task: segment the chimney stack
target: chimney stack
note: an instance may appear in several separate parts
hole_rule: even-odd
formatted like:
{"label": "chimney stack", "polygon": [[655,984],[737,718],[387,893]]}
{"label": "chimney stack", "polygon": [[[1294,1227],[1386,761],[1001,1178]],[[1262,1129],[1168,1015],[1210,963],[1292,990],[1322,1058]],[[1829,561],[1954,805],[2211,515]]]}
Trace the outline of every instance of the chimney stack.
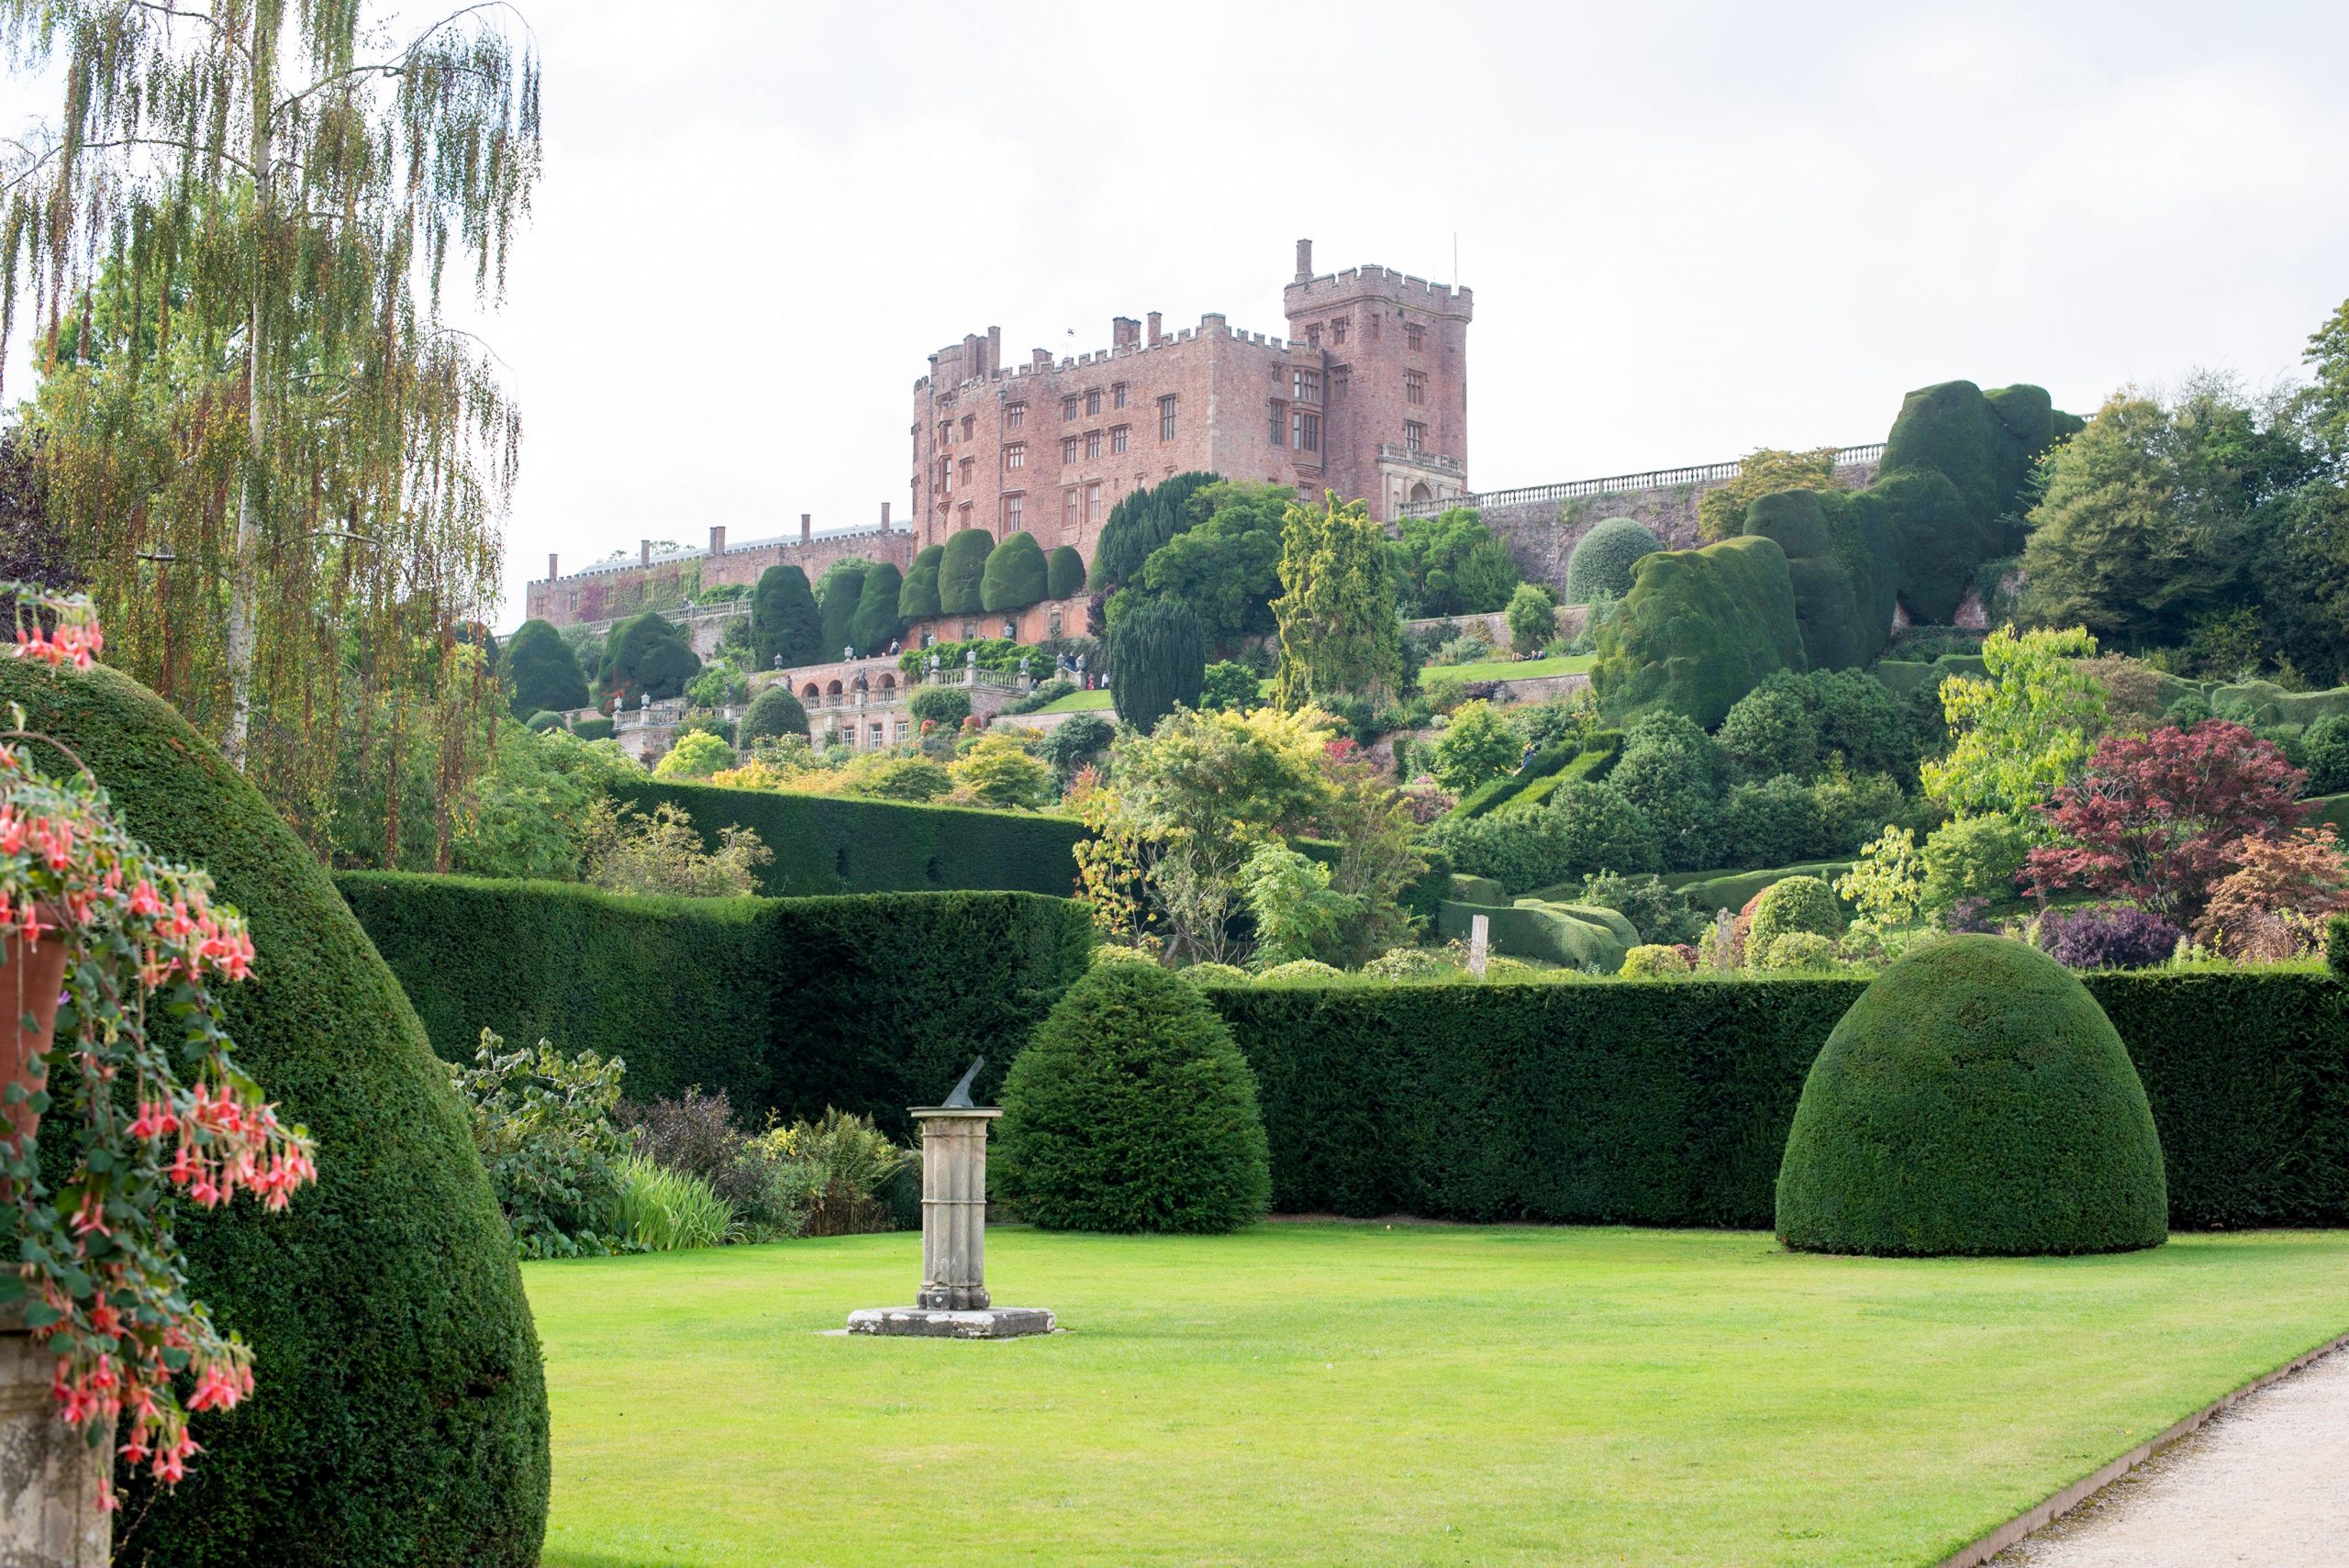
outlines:
{"label": "chimney stack", "polygon": [[1001,328],[997,326],[991,326],[987,330],[987,347],[986,362],[984,368],[985,373],[991,376],[1001,368]]}
{"label": "chimney stack", "polygon": [[709,528],[709,538],[708,555],[713,558],[723,556],[726,552],[727,528],[722,524]]}
{"label": "chimney stack", "polygon": [[804,546],[812,540],[812,525],[811,515],[802,513],[800,519],[800,541]]}
{"label": "chimney stack", "polygon": [[1031,350],[1031,366],[1038,370],[1048,368],[1052,362],[1050,353],[1046,349],[1037,348]]}
{"label": "chimney stack", "polygon": [[1154,310],[1147,313],[1147,341],[1154,345],[1163,339],[1162,320],[1162,313]]}
{"label": "chimney stack", "polygon": [[1297,241],[1297,273],[1295,282],[1301,284],[1309,282],[1313,274],[1312,266],[1312,241],[1308,239],[1301,239]]}
{"label": "chimney stack", "polygon": [[890,527],[891,517],[891,503],[884,499],[880,504],[880,526],[885,531]]}
{"label": "chimney stack", "polygon": [[556,552],[549,552],[547,576],[549,581],[552,581],[559,577],[558,558]]}
{"label": "chimney stack", "polygon": [[651,562],[651,543],[649,539],[640,539],[640,567],[649,567]]}
{"label": "chimney stack", "polygon": [[1112,348],[1132,348],[1138,346],[1140,339],[1141,323],[1134,319],[1120,316],[1113,318],[1112,327]]}

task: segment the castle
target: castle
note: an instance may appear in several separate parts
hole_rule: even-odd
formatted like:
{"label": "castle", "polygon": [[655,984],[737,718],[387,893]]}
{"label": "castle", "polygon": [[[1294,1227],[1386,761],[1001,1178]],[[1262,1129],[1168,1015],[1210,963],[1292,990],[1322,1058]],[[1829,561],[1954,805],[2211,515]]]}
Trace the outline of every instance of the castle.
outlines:
{"label": "castle", "polygon": [[1296,275],[1284,291],[1286,339],[1233,328],[1220,312],[1203,316],[1197,328],[1164,332],[1159,314],[1113,319],[1109,348],[1063,360],[1037,348],[1024,365],[1003,366],[999,328],[931,354],[930,373],[914,383],[911,500],[918,548],[976,528],[998,539],[1026,530],[1047,550],[1071,544],[1088,561],[1108,511],[1124,495],[1187,471],[1293,485],[1302,497],[1364,498],[1382,522],[1410,506],[1456,497],[1466,491],[1466,334],[1473,295],[1374,265],[1316,277],[1309,239],[1297,241]]}
{"label": "castle", "polygon": [[910,527],[893,525],[885,502],[879,527],[817,533],[805,515],[798,534],[729,545],[724,527],[710,528],[707,548],[659,550],[641,541],[636,561],[601,563],[565,576],[551,553],[547,576],[526,586],[527,615],[556,624],[605,623],[650,608],[678,609],[714,586],[753,584],[773,564],[798,564],[813,582],[830,562],[851,554],[907,567],[917,551],[964,528],[982,528],[996,540],[1025,530],[1047,550],[1072,544],[1089,563],[1107,513],[1123,495],[1187,471],[1294,485],[1302,497],[1364,498],[1381,521],[1466,494],[1466,337],[1473,295],[1375,265],[1315,276],[1310,240],[1297,241],[1296,273],[1284,291],[1286,339],[1233,328],[1220,312],[1203,316],[1197,328],[1163,332],[1159,313],[1113,320],[1109,348],[1060,360],[1037,348],[1024,365],[1002,366],[999,328],[938,350],[913,388]]}

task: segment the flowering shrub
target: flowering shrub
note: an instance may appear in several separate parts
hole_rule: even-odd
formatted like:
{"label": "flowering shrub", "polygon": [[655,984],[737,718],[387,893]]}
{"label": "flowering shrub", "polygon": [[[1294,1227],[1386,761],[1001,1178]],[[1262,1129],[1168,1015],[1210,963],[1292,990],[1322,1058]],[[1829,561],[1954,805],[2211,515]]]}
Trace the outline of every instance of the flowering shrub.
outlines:
{"label": "flowering shrub", "polygon": [[[283,1127],[257,1084],[236,1066],[213,984],[246,978],[256,955],[236,910],[213,902],[211,880],[198,870],[161,861],[120,828],[106,791],[62,743],[24,732],[21,708],[0,742],[0,929],[12,948],[5,962],[26,966],[45,942],[65,948],[65,970],[50,1048],[4,1095],[12,1128],[0,1143],[0,1192],[15,1208],[20,1239],[18,1266],[0,1273],[0,1299],[23,1298],[26,1326],[55,1358],[52,1389],[60,1417],[130,1465],[147,1465],[160,1483],[177,1484],[198,1448],[189,1431],[190,1413],[236,1406],[254,1388],[250,1351],[192,1299],[171,1223],[179,1197],[213,1208],[246,1192],[276,1210],[316,1174],[311,1143],[301,1129]],[[104,644],[88,600],[8,584],[19,608],[13,656],[86,669]],[[44,772],[28,741],[61,751],[73,769],[61,777]],[[57,1184],[44,1180],[39,1143],[69,1151]],[[116,1507],[110,1475],[100,1483],[102,1506]]]}
{"label": "flowering shrub", "polygon": [[2164,962],[2172,956],[2184,932],[2162,916],[2129,905],[2052,910],[2039,921],[2038,945],[2063,964],[2075,969],[2139,967]]}

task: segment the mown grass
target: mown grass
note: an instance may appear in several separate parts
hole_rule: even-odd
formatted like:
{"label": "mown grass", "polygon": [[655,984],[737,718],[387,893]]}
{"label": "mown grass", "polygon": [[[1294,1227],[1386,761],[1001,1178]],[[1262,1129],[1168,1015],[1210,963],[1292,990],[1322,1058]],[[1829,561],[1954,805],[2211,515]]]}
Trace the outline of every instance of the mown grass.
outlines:
{"label": "mown grass", "polygon": [[825,1337],[854,1307],[907,1301],[918,1273],[918,1239],[901,1234],[525,1266],[552,1396],[555,1477],[548,1568],[670,1564],[892,1564],[934,1559],[999,1564],[1926,1565],[2200,1406],[2349,1326],[2349,1232],[2189,1236],[2146,1253],[2065,1260],[1903,1262],[1788,1255],[1761,1234],[1280,1222],[1221,1239],[1074,1238],[998,1228],[988,1260],[999,1302],[1055,1307],[1068,1331],[1047,1340],[973,1343]]}
{"label": "mown grass", "polygon": [[1588,673],[1596,662],[1595,655],[1558,655],[1536,660],[1516,661],[1501,660],[1458,665],[1429,666],[1420,671],[1423,687],[1429,680],[1472,682],[1531,679],[1540,677]]}
{"label": "mown grass", "polygon": [[1112,693],[1106,688],[1075,691],[1057,699],[1034,711],[1041,713],[1056,713],[1108,710],[1113,706]]}

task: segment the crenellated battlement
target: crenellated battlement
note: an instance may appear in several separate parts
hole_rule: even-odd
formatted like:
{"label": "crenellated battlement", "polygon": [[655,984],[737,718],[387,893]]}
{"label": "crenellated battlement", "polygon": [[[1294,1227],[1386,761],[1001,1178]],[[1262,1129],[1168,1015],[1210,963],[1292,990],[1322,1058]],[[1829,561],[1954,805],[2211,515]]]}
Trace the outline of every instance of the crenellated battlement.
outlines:
{"label": "crenellated battlement", "polygon": [[1230,327],[1222,313],[1205,313],[1197,328],[1183,328],[1151,339],[1119,344],[1054,360],[1045,349],[1035,349],[1028,362],[990,367],[985,373],[948,379],[949,366],[959,367],[964,357],[962,344],[950,345],[931,356],[932,374],[917,378],[912,390],[948,398],[966,388],[1001,383],[1017,383],[1139,358],[1215,337],[1285,353],[1298,346],[1281,336]]}
{"label": "crenellated battlement", "polygon": [[1454,287],[1374,264],[1326,274],[1306,276],[1291,283],[1285,290],[1285,303],[1290,316],[1330,305],[1365,298],[1379,298],[1437,314],[1467,319],[1473,315],[1473,291],[1465,286]]}

